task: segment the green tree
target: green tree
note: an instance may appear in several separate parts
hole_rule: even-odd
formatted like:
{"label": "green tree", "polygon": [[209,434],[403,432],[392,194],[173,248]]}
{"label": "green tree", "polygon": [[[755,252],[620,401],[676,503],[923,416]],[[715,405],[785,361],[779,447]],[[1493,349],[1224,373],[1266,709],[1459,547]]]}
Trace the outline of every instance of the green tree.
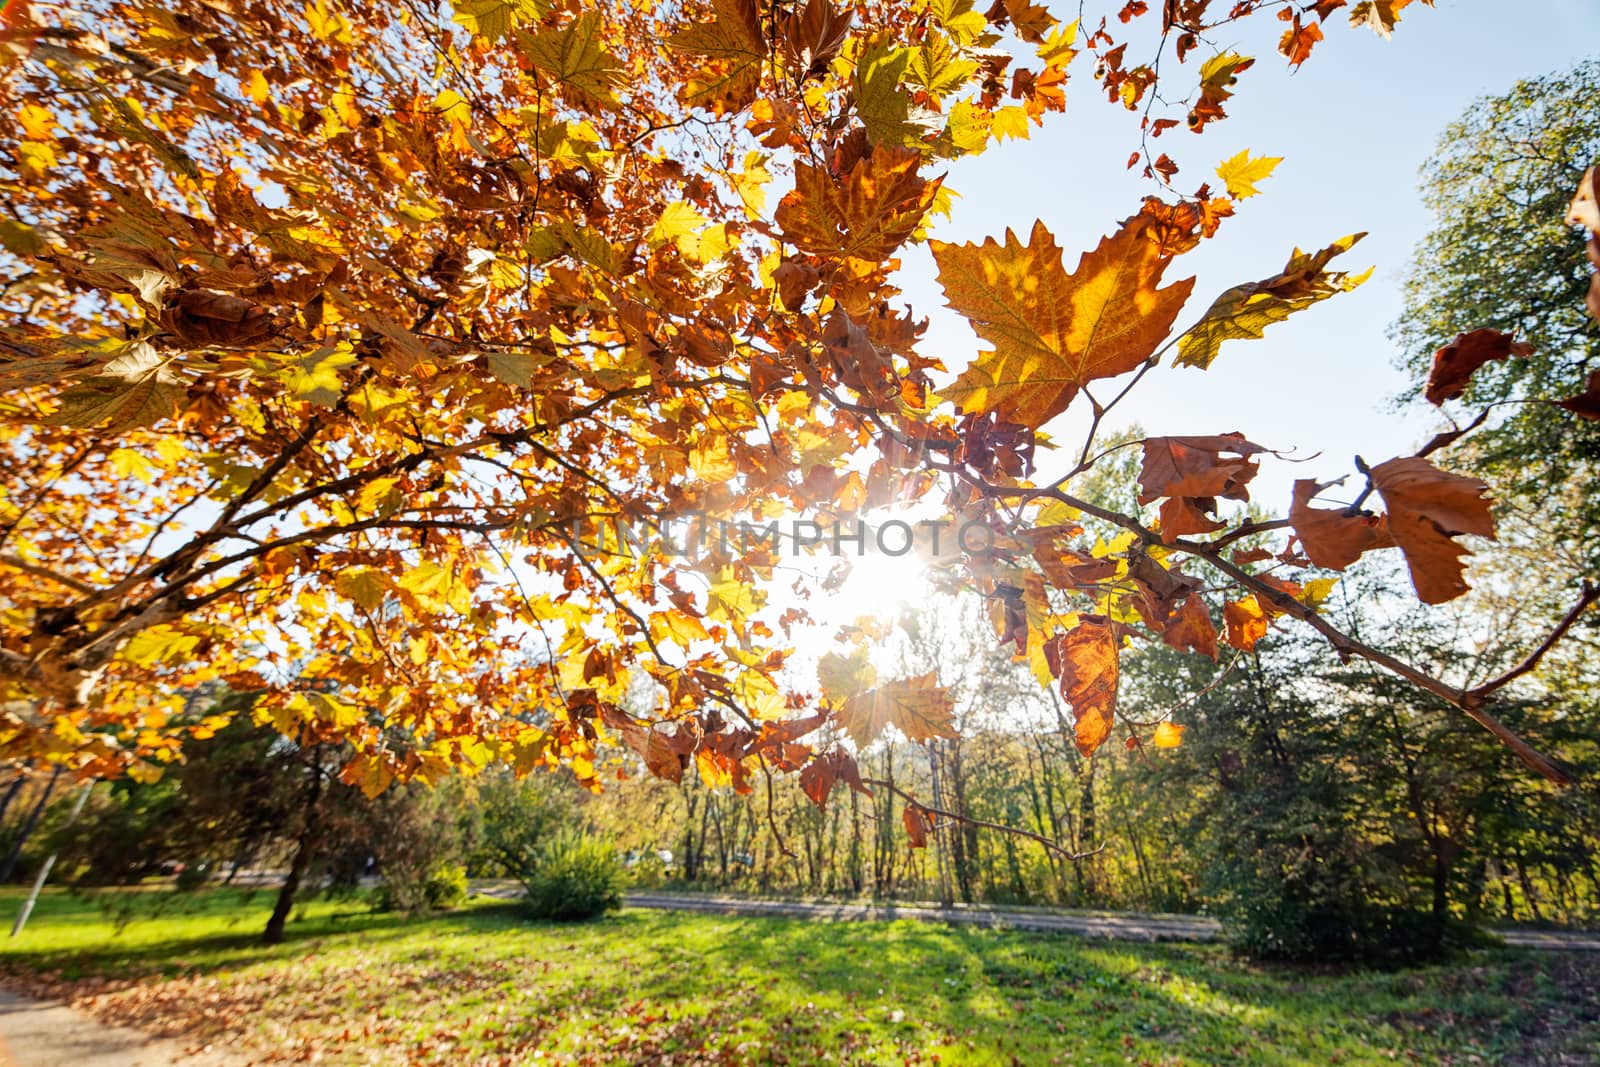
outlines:
{"label": "green tree", "polygon": [[1461,333],[1487,327],[1512,333],[1535,346],[1531,356],[1490,363],[1476,373],[1460,402],[1468,420],[1484,407],[1496,405],[1484,430],[1462,442],[1457,461],[1494,483],[1509,508],[1543,514],[1559,539],[1579,545],[1590,563],[1600,559],[1600,497],[1585,489],[1594,483],[1600,461],[1600,424],[1571,418],[1549,404],[1523,401],[1581,393],[1589,373],[1600,366],[1600,328],[1585,315],[1584,302],[1591,274],[1581,233],[1564,222],[1567,206],[1586,167],[1600,160],[1600,58],[1562,72],[1519,82],[1506,93],[1479,100],[1443,131],[1435,152],[1421,170],[1423,200],[1434,216],[1434,227],[1419,245],[1405,287],[1405,311],[1391,329],[1403,366],[1417,383],[1426,379],[1434,352]]}

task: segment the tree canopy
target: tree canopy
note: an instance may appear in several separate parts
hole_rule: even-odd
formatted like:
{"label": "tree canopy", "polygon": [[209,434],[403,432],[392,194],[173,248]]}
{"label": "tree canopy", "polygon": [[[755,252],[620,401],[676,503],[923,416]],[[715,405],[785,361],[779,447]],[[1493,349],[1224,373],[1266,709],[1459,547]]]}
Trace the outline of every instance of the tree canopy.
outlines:
{"label": "tree canopy", "polygon": [[[348,742],[347,780],[367,790],[505,761],[521,771],[562,764],[597,789],[596,743],[618,738],[655,774],[753,790],[758,775],[795,771],[818,802],[838,783],[866,792],[849,745],[817,751],[803,739],[830,718],[862,746],[891,725],[914,741],[950,734],[950,701],[927,676],[878,680],[865,653],[825,655],[814,681],[785,671],[808,608],[781,565],[811,523],[860,533],[858,514],[922,500],[965,533],[939,562],[986,599],[998,637],[1070,706],[1077,748],[1087,757],[1121,728],[1115,703],[1123,648],[1148,639],[1212,658],[1291,619],[1456,705],[1552,780],[1566,773],[1498,721],[1491,698],[1543,655],[1469,690],[1365,643],[1318,612],[1337,572],[1370,550],[1399,550],[1420,599],[1437,604],[1465,592],[1463,536],[1494,536],[1485,484],[1434,465],[1450,435],[1356,473],[1365,486],[1317,504],[1333,483],[1302,479],[1283,519],[1251,519],[1238,509],[1271,448],[1234,432],[1141,441],[1138,508],[1106,508],[1075,491],[1101,461],[1101,419],[1145,374],[1174,365],[1203,368],[1274,323],[1362,282],[1341,265],[1360,235],[1289,253],[1283,270],[1194,305],[1181,257],[1218,233],[1274,162],[1242,153],[1186,195],[1165,144],[1221,120],[1256,59],[1212,44],[1222,25],[1261,25],[1290,65],[1304,62],[1330,22],[1391,31],[1405,0],[1125,3],[1068,23],[1029,0],[830,3],[554,3],[547,0],[317,0],[301,5],[96,0],[69,8],[17,5],[7,10],[5,102],[18,121],[0,134],[6,286],[0,326],[0,740],[7,755],[68,763],[81,774],[155,777],[186,735],[213,733],[222,723],[186,712],[183,694],[214,680],[256,695],[253,713],[302,743]],[[950,382],[893,282],[899,254],[951,209],[947,162],[1020,137],[1064,108],[1070,66],[1127,109],[1150,193],[1094,247],[1070,258],[1043,225],[972,244],[931,243],[945,297],[988,346]],[[1074,463],[1035,482],[1040,431],[1070,406],[1094,415]],[[1587,586],[1552,643],[1598,595]]]}

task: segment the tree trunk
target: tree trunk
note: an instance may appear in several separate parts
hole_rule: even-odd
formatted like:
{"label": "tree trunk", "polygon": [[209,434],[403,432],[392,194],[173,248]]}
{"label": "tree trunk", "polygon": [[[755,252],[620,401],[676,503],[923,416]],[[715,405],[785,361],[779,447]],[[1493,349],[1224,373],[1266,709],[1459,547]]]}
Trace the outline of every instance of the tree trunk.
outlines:
{"label": "tree trunk", "polygon": [[0,884],[9,881],[21,856],[22,851],[35,828],[52,794],[56,784],[64,769],[58,764],[53,771],[49,780],[27,816],[16,841],[0,866]]}
{"label": "tree trunk", "polygon": [[8,787],[4,797],[0,802],[0,820],[2,822],[11,804],[19,792],[28,777],[24,771],[19,770],[16,776]]}
{"label": "tree trunk", "polygon": [[311,780],[308,787],[303,823],[289,873],[278,895],[274,909],[263,934],[263,943],[269,945],[281,944],[285,937],[285,929],[296,895],[310,863],[314,849],[323,779],[320,767],[313,759]]}

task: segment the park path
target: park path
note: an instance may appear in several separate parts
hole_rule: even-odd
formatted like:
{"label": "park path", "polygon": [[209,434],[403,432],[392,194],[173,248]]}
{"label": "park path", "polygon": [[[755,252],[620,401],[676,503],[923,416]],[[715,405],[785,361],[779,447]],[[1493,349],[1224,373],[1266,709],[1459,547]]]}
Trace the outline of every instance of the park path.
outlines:
{"label": "park path", "polygon": [[243,1062],[216,1051],[188,1052],[180,1043],[151,1037],[133,1029],[107,1025],[61,1002],[36,1000],[0,988],[0,1067],[232,1067]]}
{"label": "park path", "polygon": [[[1137,941],[1212,941],[1221,937],[1221,925],[1211,918],[1184,915],[1128,913],[1077,913],[1041,910],[958,906],[948,909],[922,903],[886,904],[784,901],[676,893],[628,893],[626,903],[631,907],[723,914],[804,918],[826,921],[882,921],[902,919],[953,924],[1069,933],[1087,937]],[[1494,932],[1512,947],[1559,951],[1600,951],[1600,933],[1501,929]]]}

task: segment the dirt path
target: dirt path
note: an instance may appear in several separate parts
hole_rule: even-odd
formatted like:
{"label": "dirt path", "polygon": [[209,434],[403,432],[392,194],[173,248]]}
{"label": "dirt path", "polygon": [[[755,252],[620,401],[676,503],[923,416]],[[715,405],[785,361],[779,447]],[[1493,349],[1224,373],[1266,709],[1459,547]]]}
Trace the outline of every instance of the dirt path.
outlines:
{"label": "dirt path", "polygon": [[179,1042],[155,1039],[131,1029],[106,1025],[79,1011],[58,1002],[33,1000],[0,988],[0,1067],[238,1067],[243,1061],[212,1051],[189,1054]]}
{"label": "dirt path", "polygon": [[[1198,916],[1059,912],[963,906],[945,910],[930,904],[838,904],[744,899],[732,897],[666,893],[628,893],[626,903],[632,907],[744,915],[767,915],[835,921],[879,921],[897,919],[1071,933],[1088,937],[1140,941],[1211,941],[1221,937],[1221,926],[1215,920]],[[1528,949],[1600,951],[1600,935],[1560,931],[1496,930],[1507,945]]]}

